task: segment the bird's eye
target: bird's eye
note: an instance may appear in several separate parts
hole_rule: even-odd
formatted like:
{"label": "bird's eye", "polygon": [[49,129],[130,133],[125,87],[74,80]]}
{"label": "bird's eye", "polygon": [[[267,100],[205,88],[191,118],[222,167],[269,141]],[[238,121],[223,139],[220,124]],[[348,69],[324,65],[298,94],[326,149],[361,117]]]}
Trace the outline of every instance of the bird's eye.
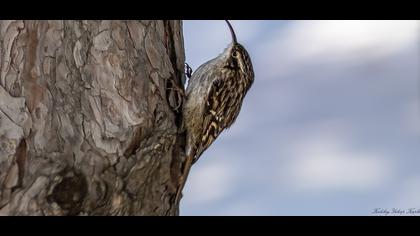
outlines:
{"label": "bird's eye", "polygon": [[232,52],[232,56],[235,57],[239,56],[238,55],[238,51],[236,50]]}

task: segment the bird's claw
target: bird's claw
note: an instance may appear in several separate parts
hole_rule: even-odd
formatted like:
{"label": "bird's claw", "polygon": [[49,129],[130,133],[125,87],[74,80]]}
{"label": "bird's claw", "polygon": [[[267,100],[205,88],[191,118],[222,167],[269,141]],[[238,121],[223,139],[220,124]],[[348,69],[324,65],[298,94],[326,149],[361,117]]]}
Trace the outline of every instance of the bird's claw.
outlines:
{"label": "bird's claw", "polygon": [[191,78],[193,70],[192,69],[188,64],[189,63],[185,63],[185,73],[188,78]]}

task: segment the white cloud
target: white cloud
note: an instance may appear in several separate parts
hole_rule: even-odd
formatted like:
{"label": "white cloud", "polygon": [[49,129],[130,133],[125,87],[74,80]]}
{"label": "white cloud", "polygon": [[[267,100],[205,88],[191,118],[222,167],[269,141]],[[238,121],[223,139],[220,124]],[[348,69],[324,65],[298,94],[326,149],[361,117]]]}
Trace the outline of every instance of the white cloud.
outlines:
{"label": "white cloud", "polygon": [[389,205],[390,208],[394,207],[397,208],[416,208],[420,209],[420,176],[413,176],[415,177],[408,178],[403,181],[402,182],[401,187],[397,189],[394,189],[395,197],[391,199],[391,201]]}
{"label": "white cloud", "polygon": [[361,50],[373,50],[377,53],[391,52],[405,46],[408,43],[412,42],[418,38],[418,21],[370,21],[350,20],[348,21],[305,21],[299,22],[300,25],[291,29],[289,40],[295,40],[295,51],[301,54],[309,55],[327,52],[332,53],[344,53],[357,52],[363,54],[363,56],[369,56],[369,54]]}
{"label": "white cloud", "polygon": [[234,29],[239,42],[245,44],[250,41],[254,39],[259,37],[259,35],[262,30],[263,21],[247,20],[232,20],[234,21],[230,21]]}
{"label": "white cloud", "polygon": [[333,130],[325,130],[322,132],[308,133],[298,141],[290,146],[290,161],[281,167],[281,179],[288,182],[288,186],[298,191],[311,192],[335,190],[350,191],[360,191],[373,190],[374,188],[383,186],[394,174],[394,170],[392,164],[389,159],[382,155],[366,151],[348,147],[349,142],[343,139],[343,137],[332,133]]}
{"label": "white cloud", "polygon": [[248,199],[237,201],[235,201],[234,204],[230,204],[226,207],[225,207],[218,212],[217,211],[216,215],[229,216],[260,216],[267,215],[268,210],[264,204],[262,204],[255,199],[251,200],[250,198],[246,198]]}
{"label": "white cloud", "polygon": [[406,132],[413,135],[420,136],[420,98],[419,100],[415,100],[407,104],[404,109],[402,117],[402,127],[404,128]]}
{"label": "white cloud", "polygon": [[375,58],[385,56],[394,53],[403,48],[417,44],[419,36],[419,21],[294,21],[291,26],[286,29],[282,28],[275,34],[266,41],[261,43],[256,51],[259,58],[270,58],[264,64],[266,68],[271,68],[267,71],[269,76],[278,76],[301,67],[303,63],[317,63],[322,62],[330,64],[332,60],[344,66],[343,60],[349,61],[349,59],[354,62],[360,60],[364,61],[370,58]]}
{"label": "white cloud", "polygon": [[206,165],[197,166],[193,167],[187,182],[184,192],[184,197],[182,202],[184,202],[192,208],[194,205],[201,206],[206,204],[210,204],[222,199],[230,194],[234,184],[234,179],[235,175],[234,170],[227,162],[220,163],[216,162],[206,162]]}

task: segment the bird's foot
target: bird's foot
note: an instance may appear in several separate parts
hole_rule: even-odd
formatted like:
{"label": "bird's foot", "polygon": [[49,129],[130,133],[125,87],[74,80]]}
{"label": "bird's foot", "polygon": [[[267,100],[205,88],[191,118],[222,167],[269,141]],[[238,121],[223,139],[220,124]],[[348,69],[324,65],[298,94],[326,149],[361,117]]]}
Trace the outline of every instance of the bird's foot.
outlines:
{"label": "bird's foot", "polygon": [[191,78],[193,70],[192,69],[188,64],[189,63],[185,63],[185,73],[188,78]]}

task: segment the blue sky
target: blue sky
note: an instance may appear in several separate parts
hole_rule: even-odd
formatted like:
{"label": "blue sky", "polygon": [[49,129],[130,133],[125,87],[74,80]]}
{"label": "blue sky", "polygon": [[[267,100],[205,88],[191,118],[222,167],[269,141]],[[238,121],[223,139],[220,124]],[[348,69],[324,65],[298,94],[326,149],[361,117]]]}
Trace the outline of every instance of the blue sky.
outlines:
{"label": "blue sky", "polygon": [[[181,215],[370,215],[374,208],[420,208],[420,22],[416,21],[231,21],[239,41],[246,47],[252,59],[255,73],[255,83],[245,99],[241,113],[233,127],[223,133],[193,167],[184,191],[184,196],[181,203]],[[184,21],[184,38],[187,61],[193,69],[221,53],[230,41],[230,34],[224,21]]]}

